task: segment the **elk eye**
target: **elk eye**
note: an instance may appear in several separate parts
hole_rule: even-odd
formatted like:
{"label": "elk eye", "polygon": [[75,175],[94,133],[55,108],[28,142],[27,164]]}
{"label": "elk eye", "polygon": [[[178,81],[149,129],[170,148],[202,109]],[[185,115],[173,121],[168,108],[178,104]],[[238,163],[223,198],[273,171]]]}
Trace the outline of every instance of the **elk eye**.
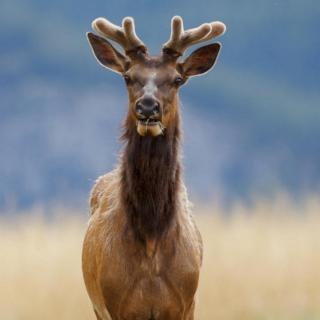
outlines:
{"label": "elk eye", "polygon": [[123,77],[127,85],[129,84],[131,80],[129,76],[128,75],[124,75]]}
{"label": "elk eye", "polygon": [[177,85],[181,85],[183,82],[183,78],[181,77],[176,77],[174,81],[174,84]]}

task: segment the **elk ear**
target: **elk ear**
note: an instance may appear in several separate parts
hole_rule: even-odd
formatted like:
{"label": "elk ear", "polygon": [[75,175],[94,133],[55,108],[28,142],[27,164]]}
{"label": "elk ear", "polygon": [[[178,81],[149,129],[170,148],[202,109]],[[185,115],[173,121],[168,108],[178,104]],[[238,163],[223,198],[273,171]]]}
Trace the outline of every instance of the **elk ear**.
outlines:
{"label": "elk ear", "polygon": [[219,53],[221,47],[221,43],[216,43],[201,47],[196,50],[183,62],[179,64],[179,68],[182,74],[187,77],[192,76],[199,75],[204,73],[211,69],[214,65]]}
{"label": "elk ear", "polygon": [[99,63],[105,67],[111,69],[111,70],[121,74],[126,71],[129,62],[127,58],[119,52],[105,39],[90,32],[88,32],[87,35],[88,40],[94,54]]}

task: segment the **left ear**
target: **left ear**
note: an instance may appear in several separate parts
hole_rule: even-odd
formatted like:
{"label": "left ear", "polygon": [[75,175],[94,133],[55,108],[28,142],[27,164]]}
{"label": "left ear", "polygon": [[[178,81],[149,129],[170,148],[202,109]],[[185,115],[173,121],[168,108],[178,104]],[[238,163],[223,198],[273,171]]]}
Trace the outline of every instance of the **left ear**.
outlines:
{"label": "left ear", "polygon": [[87,35],[88,40],[95,57],[101,65],[111,70],[121,74],[126,71],[126,68],[128,64],[128,59],[118,51],[105,39],[91,32],[88,32]]}
{"label": "left ear", "polygon": [[196,50],[183,62],[178,64],[182,74],[187,77],[192,76],[199,75],[204,73],[211,69],[214,65],[219,53],[221,47],[221,43],[216,43],[201,47]]}

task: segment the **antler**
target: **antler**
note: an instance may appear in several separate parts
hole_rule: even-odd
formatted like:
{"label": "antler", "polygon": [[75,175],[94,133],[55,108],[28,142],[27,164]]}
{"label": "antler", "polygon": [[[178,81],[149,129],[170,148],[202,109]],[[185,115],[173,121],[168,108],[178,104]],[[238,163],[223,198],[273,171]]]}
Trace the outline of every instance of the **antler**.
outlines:
{"label": "antler", "polygon": [[125,17],[122,22],[122,28],[116,25],[104,18],[99,18],[95,19],[92,23],[92,28],[96,31],[101,35],[116,42],[122,46],[125,51],[127,55],[138,52],[146,53],[147,49],[143,42],[138,37],[135,32],[135,27],[133,18],[129,17]]}
{"label": "antler", "polygon": [[178,16],[174,16],[171,21],[171,34],[170,38],[163,46],[163,52],[167,54],[171,54],[177,57],[181,56],[187,48],[198,43],[206,41],[223,34],[227,28],[223,23],[218,21],[209,23],[205,23],[196,28],[184,30],[182,17]]}

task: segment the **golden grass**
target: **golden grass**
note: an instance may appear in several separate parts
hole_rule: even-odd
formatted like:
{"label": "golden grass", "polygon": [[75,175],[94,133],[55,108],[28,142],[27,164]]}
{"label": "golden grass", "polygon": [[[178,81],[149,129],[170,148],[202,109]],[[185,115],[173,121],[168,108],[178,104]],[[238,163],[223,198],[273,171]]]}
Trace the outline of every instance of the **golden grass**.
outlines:
{"label": "golden grass", "polygon": [[[197,305],[197,319],[206,320],[311,320],[320,319],[320,202],[312,198],[299,207],[293,206],[289,201],[282,198],[274,203],[258,202],[252,209],[236,206],[225,216],[220,208],[214,206],[198,209],[197,221],[203,236],[205,252]],[[1,255],[0,274],[0,319],[9,320],[48,320],[95,319],[82,280],[80,259],[82,239],[86,226],[85,219],[73,216],[62,210],[58,210],[60,214],[51,221],[45,221],[42,215],[33,212],[20,218],[4,219],[0,220],[0,251]]]}

